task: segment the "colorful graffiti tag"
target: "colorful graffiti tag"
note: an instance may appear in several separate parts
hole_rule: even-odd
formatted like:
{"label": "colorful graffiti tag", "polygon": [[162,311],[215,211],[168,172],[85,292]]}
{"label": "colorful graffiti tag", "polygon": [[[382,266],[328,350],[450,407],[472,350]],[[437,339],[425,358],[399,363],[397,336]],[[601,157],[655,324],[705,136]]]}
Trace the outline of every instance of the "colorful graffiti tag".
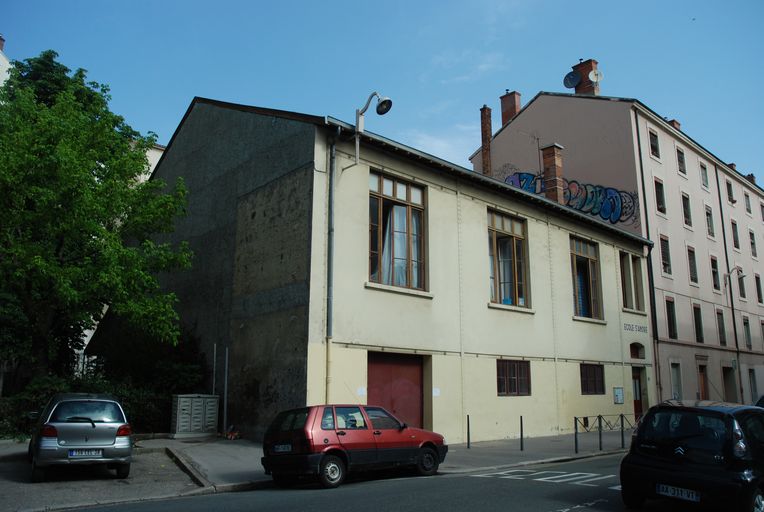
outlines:
{"label": "colorful graffiti tag", "polygon": [[[636,194],[610,187],[605,187],[600,185],[584,184],[574,180],[564,180],[564,200],[566,205],[577,210],[605,220],[613,224],[620,223],[628,223],[635,224],[638,220],[638,200]],[[544,190],[543,179],[541,175],[525,172],[517,172],[505,177],[505,183],[533,194],[543,194]]]}

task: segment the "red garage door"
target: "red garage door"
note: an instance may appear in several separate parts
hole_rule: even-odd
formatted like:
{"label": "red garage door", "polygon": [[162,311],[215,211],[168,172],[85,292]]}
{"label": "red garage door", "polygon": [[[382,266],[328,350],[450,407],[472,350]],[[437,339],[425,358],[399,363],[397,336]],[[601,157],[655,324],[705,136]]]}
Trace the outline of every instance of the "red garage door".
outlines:
{"label": "red garage door", "polygon": [[421,356],[373,352],[368,352],[368,405],[381,405],[411,426],[418,427],[423,427],[423,362]]}

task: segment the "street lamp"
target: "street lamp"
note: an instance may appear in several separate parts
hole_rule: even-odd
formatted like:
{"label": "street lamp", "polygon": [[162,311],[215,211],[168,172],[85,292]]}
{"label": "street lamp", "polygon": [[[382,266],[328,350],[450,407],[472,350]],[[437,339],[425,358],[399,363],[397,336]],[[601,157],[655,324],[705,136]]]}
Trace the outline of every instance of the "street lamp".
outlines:
{"label": "street lamp", "polygon": [[360,134],[364,132],[364,115],[374,97],[377,96],[377,102],[376,111],[378,115],[383,115],[390,111],[392,107],[392,101],[390,98],[381,96],[376,91],[370,94],[363,108],[356,110],[356,122],[355,145],[355,156],[356,164],[359,163]]}

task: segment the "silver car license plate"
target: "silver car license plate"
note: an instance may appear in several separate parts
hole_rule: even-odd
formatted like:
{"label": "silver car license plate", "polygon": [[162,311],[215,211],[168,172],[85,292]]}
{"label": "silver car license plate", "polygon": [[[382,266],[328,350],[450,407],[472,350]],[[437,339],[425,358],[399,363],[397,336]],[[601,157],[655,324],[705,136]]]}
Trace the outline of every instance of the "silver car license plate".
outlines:
{"label": "silver car license plate", "polygon": [[692,502],[700,502],[700,496],[696,491],[662,484],[656,484],[656,493],[660,495],[666,496]]}
{"label": "silver car license plate", "polygon": [[69,457],[100,457],[102,454],[102,449],[69,449]]}
{"label": "silver car license plate", "polygon": [[279,453],[290,452],[292,448],[291,444],[280,444],[278,445],[274,445],[273,449],[275,453]]}

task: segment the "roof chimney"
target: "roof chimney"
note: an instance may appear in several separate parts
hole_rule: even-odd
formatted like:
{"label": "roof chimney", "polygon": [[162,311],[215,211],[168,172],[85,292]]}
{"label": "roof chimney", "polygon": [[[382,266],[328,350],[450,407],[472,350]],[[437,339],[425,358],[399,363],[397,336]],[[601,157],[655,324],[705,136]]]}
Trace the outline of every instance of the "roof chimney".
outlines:
{"label": "roof chimney", "polygon": [[5,40],[1,33],[0,36],[0,51],[2,51],[4,50],[4,46]]}
{"label": "roof chimney", "polygon": [[734,171],[736,171],[736,164],[734,163],[728,163],[728,166]]}
{"label": "roof chimney", "polygon": [[562,170],[562,157],[561,152],[564,148],[560,145],[556,143],[541,148],[543,165],[543,179],[544,193],[545,197],[561,204],[565,204],[564,197],[564,186]]}
{"label": "roof chimney", "polygon": [[500,97],[502,117],[502,126],[506,125],[510,120],[516,116],[521,109],[521,95],[519,92],[506,90],[506,93]]}
{"label": "roof chimney", "polygon": [[754,174],[752,173],[749,174],[745,176],[748,181],[755,185],[756,183],[756,178]]}
{"label": "roof chimney", "polygon": [[590,73],[597,70],[598,61],[592,59],[588,59],[572,67],[574,71],[578,72],[581,78],[578,84],[575,88],[575,94],[588,95],[599,95],[599,82],[593,82],[590,78]]}
{"label": "roof chimney", "polygon": [[480,109],[481,117],[481,148],[482,170],[483,175],[490,176],[492,175],[491,162],[491,146],[492,132],[491,109],[485,105]]}
{"label": "roof chimney", "polygon": [[681,131],[681,125],[679,121],[675,119],[673,119],[667,122],[674,128],[679,131]]}

